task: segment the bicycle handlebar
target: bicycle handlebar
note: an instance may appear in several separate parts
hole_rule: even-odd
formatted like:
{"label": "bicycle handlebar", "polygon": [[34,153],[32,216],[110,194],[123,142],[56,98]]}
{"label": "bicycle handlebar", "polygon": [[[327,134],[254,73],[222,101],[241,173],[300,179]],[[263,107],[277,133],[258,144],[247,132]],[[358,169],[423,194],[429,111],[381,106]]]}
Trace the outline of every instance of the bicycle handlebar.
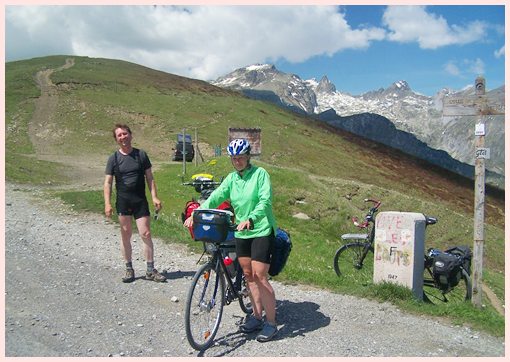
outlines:
{"label": "bicycle handlebar", "polygon": [[376,200],[374,199],[370,199],[366,198],[365,200],[364,198],[364,202],[372,202],[374,204],[374,208],[378,209],[381,204],[381,201]]}
{"label": "bicycle handlebar", "polygon": [[367,198],[363,200],[365,201],[363,202],[371,202],[375,205],[371,207],[369,211],[365,217],[365,220],[361,223],[360,224],[357,217],[352,217],[352,221],[355,226],[361,229],[369,227],[368,226],[370,221],[374,221],[373,219],[373,215],[377,212],[382,202],[374,199]]}
{"label": "bicycle handlebar", "polygon": [[183,182],[182,185],[192,186],[201,185],[211,185],[218,186],[222,183],[221,182],[209,181],[204,181],[198,180],[200,181]]}
{"label": "bicycle handlebar", "polygon": [[[237,230],[238,224],[232,223],[233,224],[229,224],[229,230],[232,231],[239,231]],[[252,221],[250,221],[250,223],[249,230],[253,230],[254,229],[254,225]]]}

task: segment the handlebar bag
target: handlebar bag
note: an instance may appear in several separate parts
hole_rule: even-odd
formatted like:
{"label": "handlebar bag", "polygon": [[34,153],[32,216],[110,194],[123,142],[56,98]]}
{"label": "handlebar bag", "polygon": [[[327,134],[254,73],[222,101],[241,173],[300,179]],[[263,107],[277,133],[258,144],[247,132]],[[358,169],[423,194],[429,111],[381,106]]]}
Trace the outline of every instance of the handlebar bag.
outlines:
{"label": "handlebar bag", "polygon": [[229,233],[230,220],[233,215],[232,213],[226,210],[208,209],[198,209],[193,212],[193,230],[194,240],[199,241],[217,243],[221,243],[225,241]]}

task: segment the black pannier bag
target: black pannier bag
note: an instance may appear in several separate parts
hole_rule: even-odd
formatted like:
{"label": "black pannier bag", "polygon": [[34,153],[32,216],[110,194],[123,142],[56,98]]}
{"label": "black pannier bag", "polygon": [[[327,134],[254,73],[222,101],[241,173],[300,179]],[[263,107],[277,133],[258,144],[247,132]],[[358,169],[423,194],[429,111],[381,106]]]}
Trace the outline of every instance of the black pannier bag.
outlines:
{"label": "black pannier bag", "polygon": [[462,258],[454,254],[449,253],[445,252],[440,252],[434,257],[433,270],[434,279],[438,284],[441,290],[447,291],[454,287],[458,284],[462,277],[462,273],[461,266],[463,262]]}
{"label": "black pannier bag", "polygon": [[463,268],[470,276],[471,272],[470,269],[471,265],[472,255],[471,249],[467,246],[463,245],[461,246],[457,246],[447,250],[445,252],[457,255],[461,258],[463,262],[462,263]]}
{"label": "black pannier bag", "polygon": [[269,271],[269,275],[274,276],[278,275],[283,269],[286,263],[292,248],[292,244],[290,234],[281,228],[277,228],[276,236],[275,236],[273,252],[272,253]]}

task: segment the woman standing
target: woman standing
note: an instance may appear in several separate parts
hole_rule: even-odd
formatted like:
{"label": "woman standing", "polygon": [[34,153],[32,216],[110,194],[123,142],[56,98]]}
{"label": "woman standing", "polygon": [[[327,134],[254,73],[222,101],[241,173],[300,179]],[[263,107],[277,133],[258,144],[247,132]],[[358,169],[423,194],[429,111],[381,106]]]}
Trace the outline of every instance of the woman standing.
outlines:
{"label": "woman standing", "polygon": [[[276,223],[272,208],[272,189],[269,175],[265,169],[250,164],[250,143],[245,139],[234,139],[227,148],[233,166],[235,170],[227,176],[221,184],[200,207],[200,209],[214,208],[228,198],[233,206],[238,226],[235,235],[237,256],[247,281],[253,308],[253,315],[247,317],[240,329],[244,334],[262,330],[256,339],[260,342],[265,342],[274,338],[278,331],[276,324],[276,302],[274,290],[268,280],[268,273],[276,228]],[[184,226],[191,228],[193,221],[192,215],[185,221]],[[265,315],[265,324],[263,320],[263,311]]]}

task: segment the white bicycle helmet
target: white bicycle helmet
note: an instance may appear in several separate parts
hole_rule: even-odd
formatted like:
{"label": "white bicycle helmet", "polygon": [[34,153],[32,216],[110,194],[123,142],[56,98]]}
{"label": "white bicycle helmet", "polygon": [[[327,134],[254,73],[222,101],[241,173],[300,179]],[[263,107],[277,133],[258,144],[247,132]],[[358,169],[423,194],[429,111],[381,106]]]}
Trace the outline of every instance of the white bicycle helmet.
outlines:
{"label": "white bicycle helmet", "polygon": [[245,154],[249,154],[251,147],[247,139],[235,139],[233,140],[232,140],[227,148],[227,153],[228,151],[229,156],[236,156]]}

